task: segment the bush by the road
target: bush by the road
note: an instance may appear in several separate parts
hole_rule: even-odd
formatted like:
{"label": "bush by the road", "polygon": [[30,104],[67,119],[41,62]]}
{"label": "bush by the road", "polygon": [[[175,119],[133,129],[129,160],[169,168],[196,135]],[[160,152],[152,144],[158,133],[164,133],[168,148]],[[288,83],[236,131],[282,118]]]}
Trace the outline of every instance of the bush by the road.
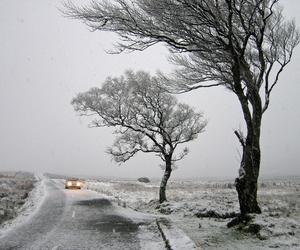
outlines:
{"label": "bush by the road", "polygon": [[150,183],[150,179],[146,177],[140,177],[139,179],[138,177],[138,181],[144,183]]}
{"label": "bush by the road", "polygon": [[25,202],[28,196],[29,192],[33,189],[35,181],[36,181],[34,175],[30,173],[24,172],[2,172],[0,175],[0,224],[8,220],[12,219],[16,216],[18,211],[22,206]]}

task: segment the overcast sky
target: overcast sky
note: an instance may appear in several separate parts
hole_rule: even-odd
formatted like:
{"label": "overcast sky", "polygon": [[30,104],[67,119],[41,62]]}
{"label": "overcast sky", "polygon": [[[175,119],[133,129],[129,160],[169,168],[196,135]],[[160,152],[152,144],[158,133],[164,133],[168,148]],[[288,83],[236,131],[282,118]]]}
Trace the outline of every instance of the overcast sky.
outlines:
{"label": "overcast sky", "polygon": [[[64,18],[58,9],[62,5],[60,0],[0,0],[0,154],[0,170],[21,170],[67,174],[106,176],[137,177],[141,176],[160,177],[162,173],[159,166],[160,160],[152,155],[139,154],[135,158],[120,166],[112,162],[110,156],[104,153],[105,149],[113,143],[114,137],[109,129],[97,128],[91,129],[87,127],[89,120],[79,117],[73,110],[70,101],[77,93],[85,91],[94,86],[100,86],[107,76],[120,76],[127,69],[144,70],[154,74],[157,69],[169,73],[172,68],[167,59],[168,51],[162,46],[156,46],[145,51],[118,55],[107,54],[105,50],[111,49],[116,36],[108,33],[90,32],[86,26],[79,21]],[[177,97],[182,101],[187,103],[202,111],[209,122],[205,133],[199,135],[198,139],[188,144],[191,153],[178,164],[179,168],[174,173],[173,177],[237,177],[240,159],[239,152],[239,145],[233,133],[234,129],[244,126],[240,108],[235,96],[222,88],[200,90]],[[274,89],[270,106],[263,119],[262,132],[262,156],[261,173],[266,176],[277,175],[300,175],[299,165],[300,145],[300,114],[298,97],[300,93],[300,45],[296,50],[292,61],[281,76],[279,85]],[[294,18],[300,26],[300,0],[280,0],[285,8],[285,14],[290,18]]]}

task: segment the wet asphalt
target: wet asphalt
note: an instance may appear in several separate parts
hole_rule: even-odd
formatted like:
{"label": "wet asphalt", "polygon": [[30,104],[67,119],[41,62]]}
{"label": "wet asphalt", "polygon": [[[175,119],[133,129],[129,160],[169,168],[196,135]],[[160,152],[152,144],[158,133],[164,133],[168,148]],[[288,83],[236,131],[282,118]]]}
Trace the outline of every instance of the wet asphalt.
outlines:
{"label": "wet asphalt", "polygon": [[64,190],[63,183],[47,179],[45,183],[46,187],[46,195],[44,200],[38,211],[33,214],[26,222],[3,235],[0,239],[0,250],[20,249],[33,250],[73,250],[78,249],[83,250],[104,249],[123,250],[128,249],[132,250],[141,249],[140,240],[138,236],[139,227],[143,223],[138,223],[118,213],[118,209],[108,199],[102,198],[87,190]]}

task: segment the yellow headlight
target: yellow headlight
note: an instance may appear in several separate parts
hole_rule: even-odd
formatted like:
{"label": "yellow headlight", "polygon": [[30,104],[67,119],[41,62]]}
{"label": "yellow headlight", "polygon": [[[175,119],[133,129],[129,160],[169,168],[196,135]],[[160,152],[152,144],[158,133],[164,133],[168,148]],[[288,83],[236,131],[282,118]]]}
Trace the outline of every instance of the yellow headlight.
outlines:
{"label": "yellow headlight", "polygon": [[77,181],[76,186],[81,186],[81,184],[82,183],[78,182]]}
{"label": "yellow headlight", "polygon": [[70,181],[68,181],[67,184],[68,186],[72,186],[72,182]]}

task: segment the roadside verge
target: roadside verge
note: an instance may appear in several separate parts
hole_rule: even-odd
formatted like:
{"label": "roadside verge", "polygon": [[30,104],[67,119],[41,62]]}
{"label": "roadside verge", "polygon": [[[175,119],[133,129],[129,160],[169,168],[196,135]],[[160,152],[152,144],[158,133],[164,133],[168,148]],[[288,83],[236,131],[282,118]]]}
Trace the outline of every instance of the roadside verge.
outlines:
{"label": "roadside verge", "polygon": [[160,217],[156,219],[156,223],[158,228],[165,243],[166,249],[171,250],[194,250],[198,249],[193,241],[180,229],[175,226],[169,219]]}
{"label": "roadside verge", "polygon": [[34,176],[36,180],[36,181],[33,188],[29,193],[27,199],[26,197],[25,202],[16,212],[16,216],[10,220],[5,221],[4,223],[0,225],[0,237],[1,237],[9,231],[12,230],[19,225],[22,224],[30,218],[39,208],[43,202],[43,201],[45,194],[45,187],[44,180],[45,182],[43,175],[39,175],[35,174]]}

